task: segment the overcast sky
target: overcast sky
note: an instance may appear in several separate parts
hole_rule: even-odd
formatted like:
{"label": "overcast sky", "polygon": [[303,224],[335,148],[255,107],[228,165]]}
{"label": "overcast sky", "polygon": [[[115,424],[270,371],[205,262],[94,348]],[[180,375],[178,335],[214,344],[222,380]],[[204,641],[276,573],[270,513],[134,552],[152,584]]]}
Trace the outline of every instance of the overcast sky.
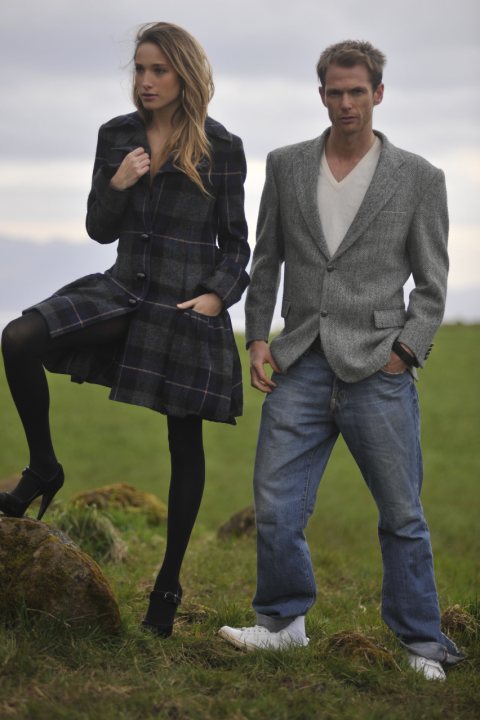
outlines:
{"label": "overcast sky", "polygon": [[329,2],[317,0],[246,0],[242,2],[179,0],[168,3],[144,0],[0,0],[0,91],[3,109],[0,118],[0,238],[35,241],[89,242],[84,231],[84,216],[98,127],[106,119],[132,110],[130,98],[131,70],[129,65],[136,28],[143,22],[165,20],[185,26],[202,43],[213,65],[216,91],[209,113],[243,138],[248,159],[247,212],[253,242],[266,153],[272,148],[319,135],[329,122],[318,96],[315,67],[320,51],[327,45],[346,38],[368,39],[387,54],[384,101],[375,111],[374,127],[384,131],[393,143],[422,155],[446,171],[451,221],[451,289],[480,292],[480,82],[480,3],[476,0],[380,0]]}

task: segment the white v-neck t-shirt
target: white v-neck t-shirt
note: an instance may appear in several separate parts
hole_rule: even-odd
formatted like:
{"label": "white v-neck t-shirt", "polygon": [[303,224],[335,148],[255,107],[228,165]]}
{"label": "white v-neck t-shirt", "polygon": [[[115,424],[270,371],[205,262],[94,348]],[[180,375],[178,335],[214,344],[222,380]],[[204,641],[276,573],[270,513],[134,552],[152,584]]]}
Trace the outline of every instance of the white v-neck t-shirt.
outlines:
{"label": "white v-neck t-shirt", "polygon": [[372,146],[364,156],[348,175],[339,182],[334,177],[328,164],[324,150],[322,155],[317,190],[318,208],[323,232],[331,257],[335,254],[358,211],[375,172],[381,149],[381,141],[377,136]]}

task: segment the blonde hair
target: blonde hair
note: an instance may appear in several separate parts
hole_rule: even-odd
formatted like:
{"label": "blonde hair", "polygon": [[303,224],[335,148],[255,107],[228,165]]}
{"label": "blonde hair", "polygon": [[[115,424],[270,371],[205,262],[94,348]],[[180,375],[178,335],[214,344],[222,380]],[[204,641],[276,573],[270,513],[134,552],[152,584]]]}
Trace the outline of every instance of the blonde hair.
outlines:
{"label": "blonde hair", "polygon": [[[144,43],[152,43],[161,49],[180,78],[182,88],[180,105],[173,117],[173,130],[165,149],[165,155],[172,156],[175,166],[185,173],[204,193],[208,194],[197,169],[198,163],[204,158],[211,164],[210,144],[206,134],[204,126],[207,115],[208,104],[214,92],[211,66],[202,47],[193,36],[179,26],[163,22],[144,24],[137,32],[134,59],[139,46]],[[134,82],[133,87],[133,102],[148,127],[154,114],[144,108]]]}

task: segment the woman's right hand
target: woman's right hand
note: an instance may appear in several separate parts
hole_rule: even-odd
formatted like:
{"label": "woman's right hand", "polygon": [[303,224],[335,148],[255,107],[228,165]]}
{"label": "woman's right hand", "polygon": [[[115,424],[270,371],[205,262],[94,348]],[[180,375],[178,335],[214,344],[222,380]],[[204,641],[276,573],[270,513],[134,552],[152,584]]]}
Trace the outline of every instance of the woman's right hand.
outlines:
{"label": "woman's right hand", "polygon": [[112,177],[110,181],[110,186],[117,191],[122,191],[131,187],[144,175],[149,171],[150,165],[150,158],[143,148],[139,147],[127,154],[120,165],[117,171]]}

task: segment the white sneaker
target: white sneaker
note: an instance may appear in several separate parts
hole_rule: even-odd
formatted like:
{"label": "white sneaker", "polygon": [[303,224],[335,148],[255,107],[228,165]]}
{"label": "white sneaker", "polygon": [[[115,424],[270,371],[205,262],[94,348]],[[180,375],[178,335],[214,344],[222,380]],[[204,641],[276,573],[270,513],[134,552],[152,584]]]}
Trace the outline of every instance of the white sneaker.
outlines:
{"label": "white sneaker", "polygon": [[408,655],[408,661],[411,668],[420,673],[428,680],[446,681],[446,675],[441,664],[437,661],[421,656],[410,653]]}
{"label": "white sneaker", "polygon": [[228,626],[224,626],[217,632],[221,637],[237,647],[248,651],[261,649],[266,650],[283,650],[295,647],[304,647],[308,645],[310,639],[305,636],[292,635],[285,629],[278,632],[272,632],[262,626],[256,625],[252,627],[234,628]]}

